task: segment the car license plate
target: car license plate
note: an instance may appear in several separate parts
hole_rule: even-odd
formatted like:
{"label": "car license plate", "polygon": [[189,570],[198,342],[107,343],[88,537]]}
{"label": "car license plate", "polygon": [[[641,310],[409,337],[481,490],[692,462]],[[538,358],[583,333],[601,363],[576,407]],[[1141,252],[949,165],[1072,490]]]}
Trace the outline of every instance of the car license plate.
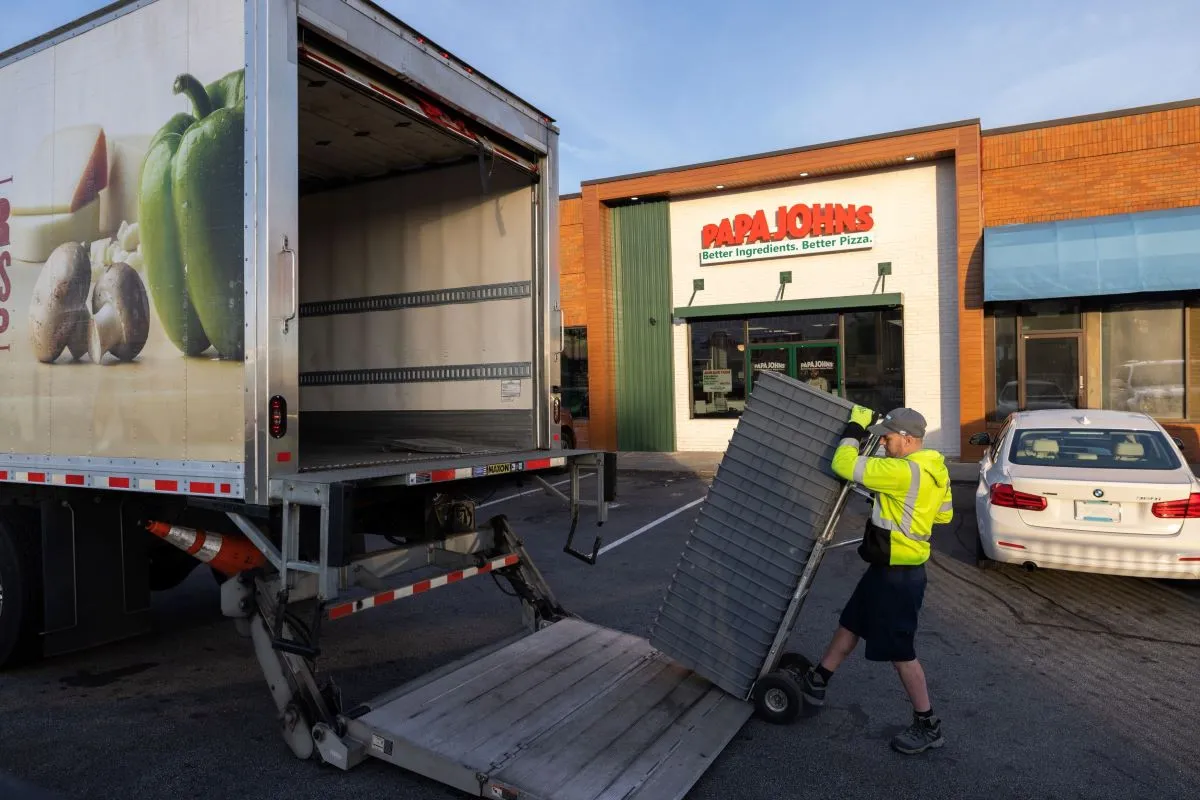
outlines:
{"label": "car license plate", "polygon": [[1078,521],[1105,523],[1119,522],[1121,518],[1121,508],[1119,504],[1100,500],[1094,501],[1075,501],[1075,516]]}

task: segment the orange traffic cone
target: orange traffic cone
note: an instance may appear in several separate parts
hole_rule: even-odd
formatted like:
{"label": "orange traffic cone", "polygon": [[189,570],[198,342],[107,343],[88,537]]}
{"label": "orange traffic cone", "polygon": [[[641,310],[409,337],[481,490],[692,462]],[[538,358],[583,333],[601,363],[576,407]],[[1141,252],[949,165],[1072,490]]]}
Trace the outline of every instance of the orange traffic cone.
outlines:
{"label": "orange traffic cone", "polygon": [[147,523],[147,530],[188,553],[225,575],[232,576],[244,570],[260,567],[267,563],[265,556],[244,536],[211,533],[155,521]]}

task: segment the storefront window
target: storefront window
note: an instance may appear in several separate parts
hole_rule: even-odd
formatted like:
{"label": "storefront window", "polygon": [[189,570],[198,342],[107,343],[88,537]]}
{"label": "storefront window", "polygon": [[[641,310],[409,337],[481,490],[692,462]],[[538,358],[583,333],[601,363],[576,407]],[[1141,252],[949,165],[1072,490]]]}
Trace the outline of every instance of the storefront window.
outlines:
{"label": "storefront window", "polygon": [[1182,303],[1176,302],[1151,305],[1111,306],[1102,313],[1102,343],[1104,407],[1108,409],[1138,411],[1158,418],[1175,419],[1184,417],[1185,374],[1184,351],[1184,317]]}
{"label": "storefront window", "polygon": [[822,313],[796,314],[754,318],[748,321],[750,343],[781,343],[807,341],[836,340],[838,336],[838,313]]}
{"label": "storefront window", "polygon": [[564,347],[561,366],[561,391],[563,406],[576,419],[586,419],[589,413],[588,402],[588,374],[587,327],[580,326],[564,328]]}
{"label": "storefront window", "polygon": [[1081,308],[1078,304],[1025,304],[992,309],[987,317],[994,345],[993,403],[987,420],[997,424],[1016,411],[1044,408],[1097,408],[1141,412],[1162,420],[1193,419],[1200,416],[1200,366],[1195,357],[1200,338],[1200,323],[1182,301],[1116,303],[1096,298]]}
{"label": "storefront window", "polygon": [[819,389],[883,411],[904,405],[903,336],[902,309],[888,309],[754,317],[744,320],[696,321],[689,324],[692,365],[692,418],[727,418],[740,416],[748,393],[753,391],[755,376],[765,372],[777,372]]}
{"label": "storefront window", "polygon": [[707,320],[693,322],[689,325],[691,342],[692,374],[692,416],[704,418],[725,418],[739,416],[745,405],[746,395],[746,360],[744,334],[744,322],[740,320]]}
{"label": "storefront window", "polygon": [[845,396],[852,401],[879,410],[884,411],[903,405],[903,339],[902,316],[899,309],[889,309],[885,311],[864,311],[848,312],[843,315],[844,327],[844,352]]}
{"label": "storefront window", "polygon": [[1017,327],[1017,317],[1010,312],[999,312],[993,316],[994,322],[995,404],[989,415],[989,421],[1001,422],[1010,414],[1018,410],[1018,392],[1017,351],[1018,346]]}

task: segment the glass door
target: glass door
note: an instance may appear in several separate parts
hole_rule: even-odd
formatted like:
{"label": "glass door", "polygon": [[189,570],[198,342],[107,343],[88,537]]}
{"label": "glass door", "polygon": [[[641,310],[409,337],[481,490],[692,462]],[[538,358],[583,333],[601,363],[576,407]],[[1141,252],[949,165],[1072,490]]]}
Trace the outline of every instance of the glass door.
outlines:
{"label": "glass door", "polygon": [[1085,395],[1081,353],[1082,338],[1080,334],[1051,334],[1047,335],[1023,335],[1022,340],[1019,406],[1023,410],[1080,408]]}
{"label": "glass door", "polygon": [[840,346],[835,343],[802,343],[779,345],[754,345],[749,348],[750,358],[750,381],[752,389],[754,378],[761,372],[779,372],[821,391],[841,395],[841,377]]}
{"label": "glass door", "polygon": [[779,372],[794,378],[791,356],[791,348],[787,346],[750,346],[750,358],[749,379],[751,387],[758,374],[762,372]]}
{"label": "glass door", "polygon": [[800,344],[794,346],[795,368],[794,377],[812,387],[824,392],[841,395],[841,380],[840,347],[836,344]]}

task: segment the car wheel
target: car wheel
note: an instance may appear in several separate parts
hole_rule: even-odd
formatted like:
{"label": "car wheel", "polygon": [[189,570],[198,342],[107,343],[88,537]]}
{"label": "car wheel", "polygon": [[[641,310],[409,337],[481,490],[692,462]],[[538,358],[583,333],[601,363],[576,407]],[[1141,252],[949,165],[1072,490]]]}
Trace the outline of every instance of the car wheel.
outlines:
{"label": "car wheel", "polygon": [[988,570],[997,568],[1000,564],[987,556],[982,543],[981,533],[977,532],[975,540],[975,553],[976,565],[978,568]]}

